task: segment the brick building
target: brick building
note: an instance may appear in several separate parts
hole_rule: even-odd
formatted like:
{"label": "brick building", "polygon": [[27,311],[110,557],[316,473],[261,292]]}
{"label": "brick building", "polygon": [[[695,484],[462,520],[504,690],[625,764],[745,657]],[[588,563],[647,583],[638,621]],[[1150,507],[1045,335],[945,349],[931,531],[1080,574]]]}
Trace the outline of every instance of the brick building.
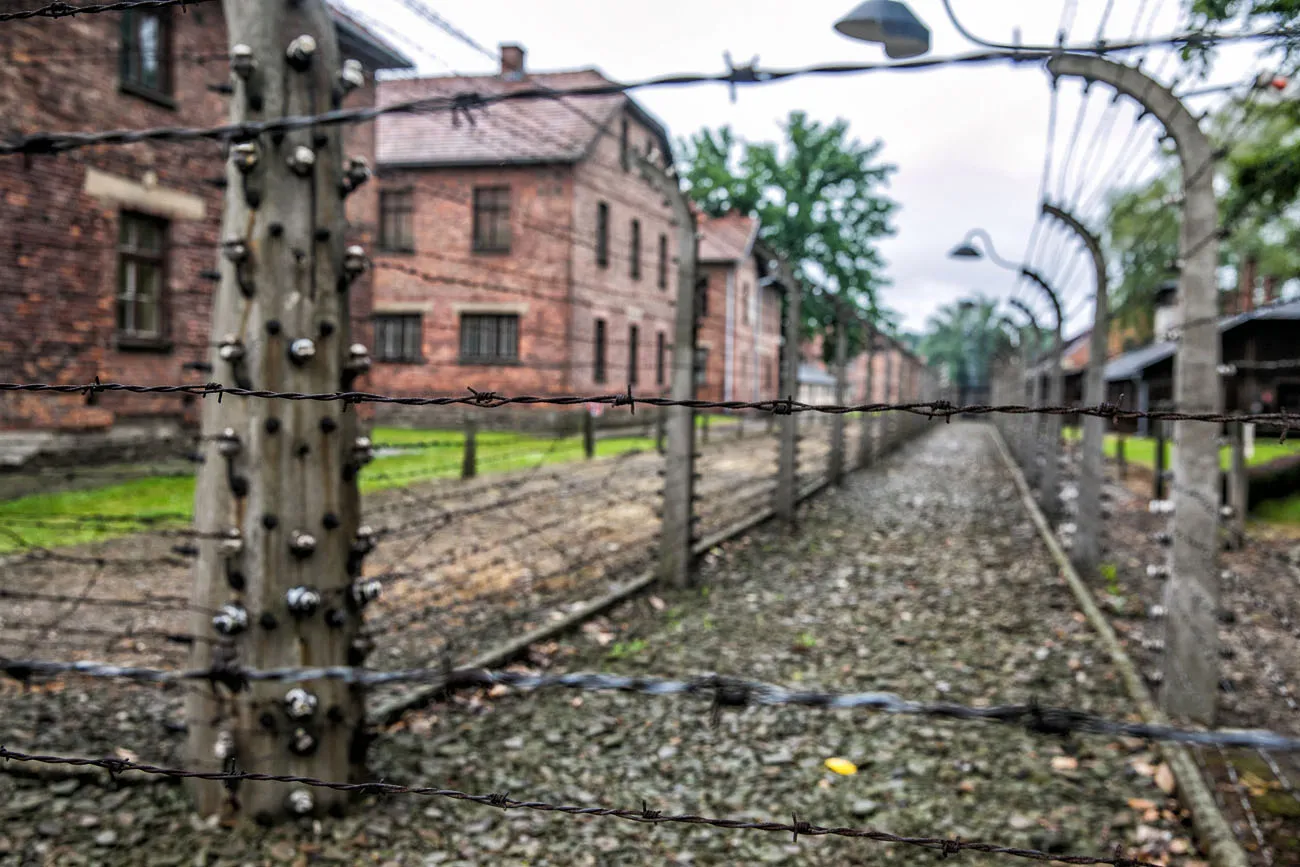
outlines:
{"label": "brick building", "polygon": [[[450,119],[446,114],[392,114],[379,120],[380,235],[375,264],[375,348],[371,387],[391,394],[463,393],[466,386],[506,393],[553,394],[624,389],[654,394],[668,387],[677,279],[677,237],[669,205],[637,168],[638,157],[648,154],[661,165],[670,165],[670,144],[665,127],[627,96],[618,95],[506,101]],[[468,77],[427,77],[383,82],[378,93],[381,103],[471,91],[486,94],[540,86],[558,89],[606,84],[608,80],[594,69],[541,73],[527,71],[522,47],[505,44],[499,74]]]}
{"label": "brick building", "polygon": [[[54,156],[0,157],[0,223],[5,227],[0,272],[0,379],[79,384],[93,380],[151,383],[201,382],[210,377],[194,367],[208,358],[210,280],[204,274],[216,268],[225,164],[222,146],[212,141],[85,148]],[[164,8],[10,22],[0,28],[0,138],[45,131],[218,125],[229,115],[221,88],[229,82],[226,28],[220,4],[203,4],[183,11]],[[193,410],[173,396],[103,394],[95,397],[9,394],[0,400],[0,463],[15,464],[46,452],[147,444],[170,436],[194,418]],[[342,57],[359,59],[368,70],[411,66],[409,61],[336,9],[335,19]],[[368,246],[377,210],[378,191],[369,183],[347,200],[355,242]],[[362,279],[353,292],[354,337],[368,343],[369,280]],[[374,128],[367,124],[347,127],[348,153],[373,158]],[[374,102],[374,83],[348,96],[348,107]],[[33,3],[0,1],[0,10],[29,8]]]}
{"label": "brick building", "polygon": [[759,219],[735,213],[718,217],[700,217],[698,221],[699,318],[696,355],[697,397],[706,400],[760,400],[777,396],[781,342],[781,289],[768,277],[766,264],[771,257],[764,254],[757,242]]}

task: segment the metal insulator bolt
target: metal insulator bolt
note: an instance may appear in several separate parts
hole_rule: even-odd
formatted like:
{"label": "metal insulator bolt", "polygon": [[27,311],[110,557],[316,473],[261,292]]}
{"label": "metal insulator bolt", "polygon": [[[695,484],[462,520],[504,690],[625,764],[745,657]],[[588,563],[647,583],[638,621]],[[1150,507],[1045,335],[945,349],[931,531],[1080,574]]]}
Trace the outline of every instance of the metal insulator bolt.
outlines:
{"label": "metal insulator bolt", "polygon": [[364,157],[351,157],[348,161],[345,172],[345,182],[344,189],[350,193],[364,184],[372,177],[372,172],[368,162]]}
{"label": "metal insulator bolt", "polygon": [[212,620],[214,629],[222,635],[231,636],[244,632],[248,626],[248,614],[245,608],[237,603],[227,603],[220,608]]}
{"label": "metal insulator bolt", "polygon": [[260,149],[256,141],[246,141],[234,144],[231,149],[231,155],[237,168],[242,172],[246,174],[252,171],[257,165],[260,159]]}
{"label": "metal insulator bolt", "polygon": [[353,457],[356,462],[360,464],[365,464],[370,462],[374,456],[374,452],[371,441],[368,437],[358,437],[354,442],[353,453]]}
{"label": "metal insulator bolt", "polygon": [[345,93],[364,87],[365,83],[365,76],[364,69],[360,61],[349,58],[343,62],[339,76],[341,89]]}
{"label": "metal insulator bolt", "polygon": [[247,244],[242,240],[235,239],[224,242],[222,246],[222,252],[226,259],[236,264],[241,264],[247,260],[249,253]]}
{"label": "metal insulator bolt", "polygon": [[242,449],[242,442],[236,433],[233,428],[226,428],[218,435],[218,450],[221,455],[226,458],[232,458],[238,455]]}
{"label": "metal insulator bolt", "polygon": [[309,67],[317,49],[316,39],[307,34],[303,34],[292,40],[286,51],[286,58],[291,66],[295,69],[301,71]]}
{"label": "metal insulator bolt", "polygon": [[351,589],[352,601],[359,607],[363,607],[379,598],[382,590],[382,583],[376,579],[370,579],[353,584]]}
{"label": "metal insulator bolt", "polygon": [[228,335],[219,346],[219,356],[224,361],[233,363],[241,361],[245,355],[245,349],[242,343],[236,339],[233,335]]}
{"label": "metal insulator bolt", "polygon": [[315,356],[316,352],[315,342],[308,338],[297,338],[291,344],[289,350],[290,360],[297,364],[303,364]]}
{"label": "metal insulator bolt", "polygon": [[364,248],[358,245],[352,245],[347,248],[344,255],[342,264],[345,275],[350,281],[355,280],[365,272],[367,264]]}
{"label": "metal insulator bolt", "polygon": [[296,687],[289,690],[285,695],[283,700],[286,714],[293,720],[300,720],[307,719],[314,715],[318,705],[318,699],[315,695],[300,687]]}
{"label": "metal insulator bolt", "polygon": [[318,610],[321,602],[320,594],[314,589],[302,586],[291,588],[286,592],[286,604],[292,614],[299,617],[309,617]]}
{"label": "metal insulator bolt", "polygon": [[312,534],[302,531],[295,531],[292,535],[289,542],[291,551],[295,555],[301,557],[305,557],[313,553],[317,544],[317,540]]}
{"label": "metal insulator bolt", "polygon": [[242,553],[244,545],[242,533],[238,528],[232,528],[227,531],[226,537],[221,540],[219,548],[221,555],[225,557],[235,557]]}
{"label": "metal insulator bolt", "polygon": [[302,816],[311,813],[314,808],[314,802],[310,792],[305,789],[295,789],[289,793],[286,799],[286,808],[291,814]]}
{"label": "metal insulator bolt", "polygon": [[285,162],[291,170],[300,177],[306,177],[312,172],[316,159],[315,153],[311,148],[304,145],[297,145],[290,153]]}
{"label": "metal insulator bolt", "polygon": [[367,554],[375,549],[377,536],[373,528],[368,525],[362,525],[357,531],[355,540],[351,549],[356,553],[361,554]]}
{"label": "metal insulator bolt", "polygon": [[230,51],[231,70],[242,79],[247,80],[256,68],[256,61],[254,57],[253,50],[249,45],[241,43],[233,46]]}
{"label": "metal insulator bolt", "polygon": [[371,359],[364,344],[354,343],[349,347],[349,358],[344,368],[349,374],[360,375],[371,369]]}
{"label": "metal insulator bolt", "polygon": [[215,758],[223,762],[235,754],[235,743],[234,738],[231,732],[222,730],[218,733],[214,742],[213,751]]}
{"label": "metal insulator bolt", "polygon": [[1220,516],[1224,519],[1229,519],[1233,518],[1235,514],[1234,506],[1225,504],[1220,507]]}

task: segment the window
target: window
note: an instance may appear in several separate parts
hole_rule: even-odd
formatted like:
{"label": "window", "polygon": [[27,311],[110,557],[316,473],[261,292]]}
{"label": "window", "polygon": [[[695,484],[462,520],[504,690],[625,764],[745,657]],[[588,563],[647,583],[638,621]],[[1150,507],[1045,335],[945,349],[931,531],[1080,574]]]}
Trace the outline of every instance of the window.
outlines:
{"label": "window", "polygon": [[123,212],[120,217],[117,289],[117,328],[120,339],[158,341],[163,337],[162,297],[165,277],[165,249],[167,221],[136,213]]}
{"label": "window", "polygon": [[602,319],[595,319],[594,353],[594,365],[593,378],[595,382],[602,383],[606,381],[606,322]]}
{"label": "window", "polygon": [[666,234],[659,234],[657,281],[658,288],[663,289],[667,289],[668,249],[668,240]]}
{"label": "window", "polygon": [[170,52],[170,15],[167,9],[128,9],[121,14],[121,29],[120,74],[123,89],[152,97],[161,97],[169,103],[172,90]]}
{"label": "window", "polygon": [[608,203],[600,202],[597,206],[596,235],[595,244],[596,262],[598,266],[604,267],[608,266],[608,222],[609,214]]}
{"label": "window", "polygon": [[656,340],[656,384],[662,386],[665,382],[665,376],[666,346],[665,336],[663,332],[658,332]]}
{"label": "window", "polygon": [[706,275],[697,279],[696,292],[697,316],[707,316],[709,311],[709,277]]}
{"label": "window", "polygon": [[464,363],[487,364],[514,363],[518,361],[518,332],[519,318],[517,314],[462,314],[460,318],[460,361]]}
{"label": "window", "polygon": [[635,385],[638,381],[638,356],[639,330],[638,326],[634,324],[629,326],[628,349],[628,375],[627,379],[629,385]]}
{"label": "window", "polygon": [[510,251],[510,187],[477,187],[473,193],[473,249],[477,252],[490,252],[502,253]]}
{"label": "window", "polygon": [[390,362],[413,363],[422,361],[422,316],[418,314],[377,314],[374,318],[374,327],[376,348],[375,357],[378,361]]}
{"label": "window", "polygon": [[632,279],[637,280],[641,279],[641,226],[638,219],[632,219],[631,224],[629,257],[630,263],[630,275]]}
{"label": "window", "polygon": [[407,190],[380,190],[380,218],[379,249],[388,252],[414,252],[413,225],[413,191]]}
{"label": "window", "polygon": [[700,388],[706,384],[708,359],[709,352],[707,348],[703,347],[696,347],[694,355],[694,369],[695,385]]}
{"label": "window", "polygon": [[620,162],[622,167],[625,172],[630,170],[629,122],[625,116],[621,121],[620,136]]}

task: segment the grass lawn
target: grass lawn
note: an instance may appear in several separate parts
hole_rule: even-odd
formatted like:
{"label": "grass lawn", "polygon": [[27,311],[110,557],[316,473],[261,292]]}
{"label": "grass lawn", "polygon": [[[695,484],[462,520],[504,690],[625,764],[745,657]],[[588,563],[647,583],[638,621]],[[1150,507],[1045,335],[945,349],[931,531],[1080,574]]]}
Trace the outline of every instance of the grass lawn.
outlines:
{"label": "grass lawn", "polygon": [[[140,479],[93,489],[33,495],[0,502],[0,554],[31,546],[50,547],[74,545],[128,534],[138,527],[107,521],[92,524],[80,519],[93,515],[158,519],[148,526],[186,526],[189,522],[193,507],[194,477],[186,475]],[[403,487],[432,479],[458,477],[461,471],[464,436],[460,431],[402,429],[379,427],[370,432],[373,440],[381,446],[436,440],[438,446],[376,457],[361,475],[361,493]],[[480,476],[584,459],[581,435],[556,439],[506,432],[480,432],[477,436],[477,463]],[[632,436],[596,440],[596,456],[601,457],[654,448],[653,440]],[[62,518],[68,520],[65,527],[47,525],[60,523]]]}
{"label": "grass lawn", "polygon": [[[1300,440],[1289,440],[1283,445],[1272,439],[1256,439],[1254,446],[1254,452],[1247,462],[1251,466],[1267,463],[1280,457],[1300,453]],[[1155,460],[1156,442],[1154,438],[1146,437],[1126,436],[1125,441],[1125,454],[1127,462],[1154,468]],[[1115,458],[1118,435],[1108,434],[1105,439],[1104,452],[1107,457]],[[1079,428],[1065,428],[1064,437],[1071,442],[1082,438]],[[1230,467],[1230,451],[1226,446],[1220,450],[1221,467],[1226,470]],[[1166,440],[1165,468],[1172,467],[1173,441]]]}
{"label": "grass lawn", "polygon": [[1264,501],[1257,506],[1252,516],[1262,521],[1272,523],[1279,523],[1300,524],[1300,493],[1285,499]]}

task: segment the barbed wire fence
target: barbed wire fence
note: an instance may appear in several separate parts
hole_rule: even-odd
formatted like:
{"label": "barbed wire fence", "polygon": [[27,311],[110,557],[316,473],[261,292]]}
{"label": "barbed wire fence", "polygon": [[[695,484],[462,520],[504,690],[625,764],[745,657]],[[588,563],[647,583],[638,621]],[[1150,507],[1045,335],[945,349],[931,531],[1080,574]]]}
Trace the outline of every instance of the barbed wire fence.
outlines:
{"label": "barbed wire fence", "polygon": [[[456,667],[456,658],[475,645],[475,616],[502,617],[494,626],[527,631],[547,608],[580,603],[610,577],[652,567],[661,530],[641,512],[659,498],[658,522],[684,522],[690,527],[688,561],[706,543],[820,490],[852,465],[862,468],[936,423],[958,416],[992,416],[1001,422],[1045,415],[1272,425],[1283,440],[1300,419],[1288,411],[1240,414],[1017,403],[1013,398],[962,407],[942,398],[911,357],[883,346],[877,363],[876,335],[867,324],[844,320],[840,328],[866,327],[869,350],[860,394],[841,357],[834,366],[835,399],[827,402],[800,398],[798,377],[784,376],[771,394],[744,401],[636,394],[631,375],[625,390],[616,393],[510,395],[490,389],[440,396],[256,388],[213,382],[160,385],[93,380],[0,382],[0,394],[88,400],[104,394],[146,395],[203,401],[267,401],[273,405],[340,404],[343,414],[369,407],[423,407],[479,414],[493,409],[552,407],[590,413],[590,409],[678,411],[688,418],[687,477],[706,482],[691,489],[686,514],[669,517],[662,460],[647,452],[607,458],[579,472],[551,468],[568,434],[522,448],[488,449],[473,427],[457,438],[366,440],[351,471],[364,483],[396,482],[397,493],[372,512],[404,516],[391,523],[357,528],[357,570],[380,542],[398,551],[373,558],[342,587],[299,594],[297,614],[325,619],[369,612],[343,666],[270,668],[240,666],[235,655],[212,655],[214,664],[200,669],[167,668],[43,658],[36,650],[109,652],[147,639],[179,650],[199,644],[230,651],[253,613],[239,606],[210,607],[152,590],[183,585],[190,561],[204,549],[220,551],[233,589],[230,562],[249,542],[227,529],[186,529],[189,512],[15,516],[6,531],[17,551],[2,562],[22,586],[0,587],[0,599],[25,605],[3,630],[31,634],[0,639],[21,651],[0,656],[0,670],[27,685],[66,676],[150,684],[179,683],[206,702],[224,705],[253,684],[437,685],[442,691],[507,686],[523,690],[564,689],[698,697],[715,713],[770,703],[1006,723],[1045,737],[1084,733],[1273,752],[1300,751],[1300,740],[1280,733],[1190,729],[1107,720],[1078,710],[1029,705],[982,707],[917,702],[882,693],[846,694],[810,692],[714,675],[682,679],[633,678],[597,673],[546,675]],[[242,771],[220,737],[214,755],[222,770],[169,768],[118,758],[41,755],[0,747],[2,761],[100,768],[112,776],[138,774],[218,782],[232,794],[241,783],[277,783],[289,788],[287,803],[313,809],[309,789],[448,798],[495,807],[608,817],[649,824],[676,823],[807,836],[839,836],[927,848],[946,857],[967,851],[1073,864],[1145,865],[1122,854],[1097,858],[938,837],[904,837],[870,829],[826,827],[803,821],[759,822],[608,807],[573,806],[382,782],[355,782]],[[394,112],[441,112],[466,119],[506,99],[573,99],[708,82],[747,86],[799,76],[929,68],[939,65],[1044,59],[1029,50],[900,63],[816,67],[803,70],[734,69],[721,76],[677,76],[603,87],[474,94],[207,127],[23,135],[0,144],[0,155],[57,155],[84,148],[148,142],[216,141],[228,145],[364,122]],[[622,557],[598,550],[577,558],[558,540],[579,530],[591,534],[594,521],[616,508],[635,508],[640,534],[618,537]],[[138,553],[71,553],[31,544],[23,532],[76,530],[129,535],[147,546]],[[61,2],[0,17],[0,22],[200,4],[204,0],[130,0],[80,7]],[[441,668],[365,669],[360,664],[397,633],[424,649],[417,667],[441,660]],[[1284,36],[1284,31],[1243,34],[1190,34],[1089,48],[1097,53]],[[447,464],[407,471],[362,471],[377,452],[460,451]],[[113,571],[139,574],[148,570],[146,591],[134,598],[95,595],[96,587]],[[147,613],[115,628],[67,622],[74,615],[99,609]],[[696,445],[696,413],[706,409],[736,415],[734,441],[723,425]],[[727,469],[729,442],[763,436],[765,450],[738,471]],[[203,436],[195,443],[196,465],[221,465],[230,436]],[[405,485],[457,470],[467,478],[418,495]],[[77,468],[51,470],[98,483],[137,477]],[[744,418],[761,414],[784,425],[776,437],[747,427]],[[533,509],[576,499],[581,508],[535,521]],[[298,708],[287,706],[290,719],[312,719],[316,697],[304,691]],[[799,357],[797,333],[787,332],[785,373]],[[498,462],[513,471],[501,479],[469,479]],[[790,473],[761,474],[792,454]],[[485,583],[484,573],[499,566],[504,578]],[[596,580],[571,581],[588,568],[600,574]],[[233,345],[224,338],[203,347],[218,350]],[[267,340],[240,344],[249,353]],[[693,285],[682,295],[694,309]],[[1022,428],[1011,437],[1025,450]],[[484,602],[507,603],[494,612]],[[499,526],[519,528],[501,537]]]}

